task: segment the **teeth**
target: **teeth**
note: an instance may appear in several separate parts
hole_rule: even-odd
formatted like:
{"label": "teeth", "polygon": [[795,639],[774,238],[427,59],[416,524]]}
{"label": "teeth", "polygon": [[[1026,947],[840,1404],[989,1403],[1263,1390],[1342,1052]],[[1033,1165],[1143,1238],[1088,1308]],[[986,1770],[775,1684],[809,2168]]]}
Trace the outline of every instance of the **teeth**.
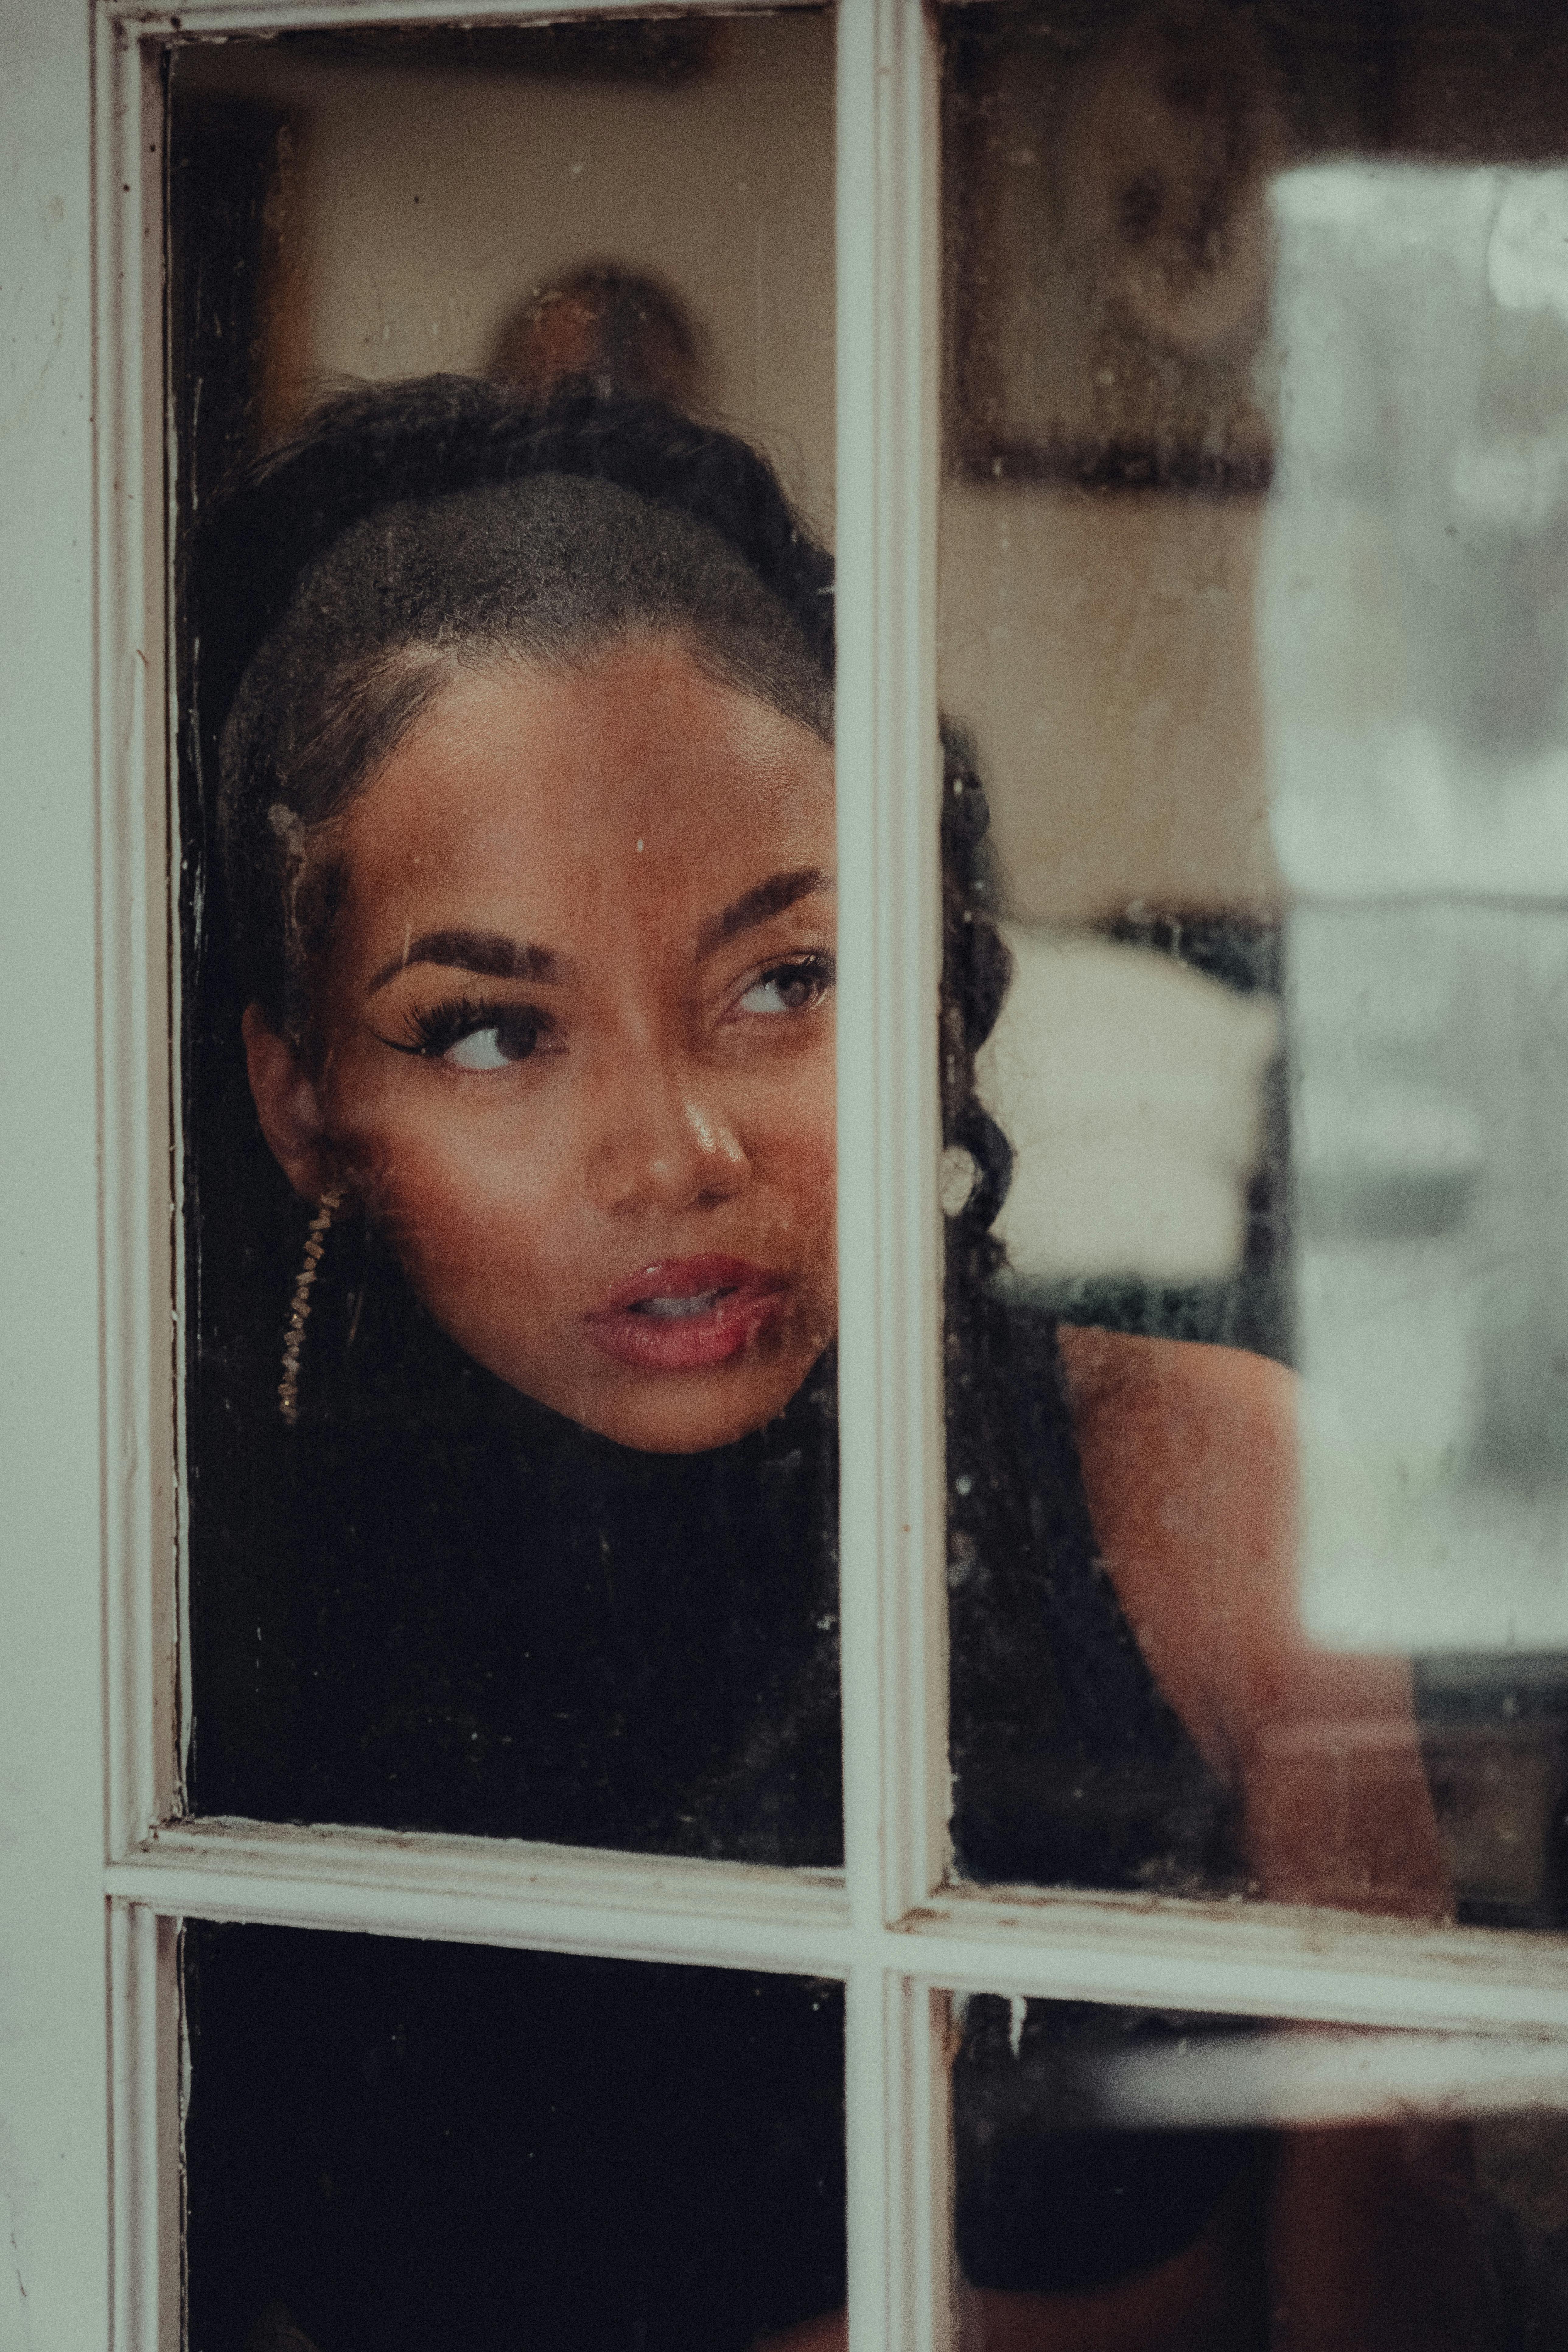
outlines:
{"label": "teeth", "polygon": [[657,1319],[684,1319],[700,1316],[711,1310],[724,1292],[716,1288],[707,1293],[686,1297],[652,1297],[637,1302],[634,1310],[642,1312]]}

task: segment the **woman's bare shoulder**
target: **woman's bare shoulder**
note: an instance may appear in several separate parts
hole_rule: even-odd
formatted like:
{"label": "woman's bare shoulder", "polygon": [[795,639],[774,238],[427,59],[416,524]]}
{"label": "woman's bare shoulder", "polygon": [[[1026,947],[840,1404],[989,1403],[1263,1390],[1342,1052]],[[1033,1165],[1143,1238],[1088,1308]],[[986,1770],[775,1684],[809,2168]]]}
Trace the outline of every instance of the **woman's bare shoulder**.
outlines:
{"label": "woman's bare shoulder", "polygon": [[1247,1350],[1065,1326],[1058,1336],[1085,1487],[1101,1554],[1129,1622],[1162,1685],[1215,1767],[1233,1769],[1239,1717],[1263,1659],[1291,1646],[1295,1617],[1295,1377],[1282,1366]]}
{"label": "woman's bare shoulder", "polygon": [[1100,1442],[1111,1442],[1128,1418],[1136,1420],[1141,1436],[1165,1434],[1182,1443],[1229,1442],[1244,1436],[1276,1444],[1294,1438],[1296,1375],[1268,1358],[1230,1347],[1065,1325],[1058,1327],[1058,1339],[1074,1417],[1081,1436],[1091,1428]]}
{"label": "woman's bare shoulder", "polygon": [[1243,1350],[1064,1328],[1060,1344],[1090,1512],[1120,1604],[1160,1685],[1212,1765],[1243,1791],[1246,1845],[1263,1890],[1278,1900],[1319,1902],[1433,1918],[1447,1916],[1450,1894],[1414,1727],[1408,1661],[1319,1651],[1302,1631],[1298,1589],[1296,1379],[1280,1366]]}
{"label": "woman's bare shoulder", "polygon": [[1295,1376],[1276,1362],[1242,1349],[1064,1326],[1059,1336],[1068,1395],[1092,1512],[1109,1548],[1136,1538],[1189,1570],[1201,1563],[1206,1575],[1244,1570],[1251,1577],[1287,1571],[1292,1560],[1297,1475]]}

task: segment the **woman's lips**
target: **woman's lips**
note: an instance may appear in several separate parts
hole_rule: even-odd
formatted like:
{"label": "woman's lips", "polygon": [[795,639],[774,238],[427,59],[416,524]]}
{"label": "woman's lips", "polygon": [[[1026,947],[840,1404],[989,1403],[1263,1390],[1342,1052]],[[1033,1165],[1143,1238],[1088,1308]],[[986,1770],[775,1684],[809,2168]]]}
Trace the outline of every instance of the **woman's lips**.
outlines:
{"label": "woman's lips", "polygon": [[651,1265],[613,1290],[603,1306],[585,1318],[588,1335],[595,1346],[617,1360],[644,1370],[681,1370],[721,1362],[744,1350],[761,1328],[783,1311],[788,1291],[785,1278],[748,1262],[714,1254]]}

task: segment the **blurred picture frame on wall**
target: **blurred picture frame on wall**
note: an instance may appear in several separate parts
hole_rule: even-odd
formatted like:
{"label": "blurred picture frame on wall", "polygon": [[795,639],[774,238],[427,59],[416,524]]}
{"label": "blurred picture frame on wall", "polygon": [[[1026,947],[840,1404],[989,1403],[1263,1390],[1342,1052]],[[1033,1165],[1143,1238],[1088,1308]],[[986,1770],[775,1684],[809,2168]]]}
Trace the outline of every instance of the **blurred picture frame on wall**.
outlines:
{"label": "blurred picture frame on wall", "polygon": [[1273,469],[1265,347],[1269,299],[1267,180],[1287,154],[1286,121],[1268,54],[1249,20],[1212,0],[1163,0],[1142,11],[1084,6],[1043,16],[983,1],[950,17],[944,92],[946,152],[958,162],[946,179],[948,471],[959,478],[1252,495],[1268,488]]}

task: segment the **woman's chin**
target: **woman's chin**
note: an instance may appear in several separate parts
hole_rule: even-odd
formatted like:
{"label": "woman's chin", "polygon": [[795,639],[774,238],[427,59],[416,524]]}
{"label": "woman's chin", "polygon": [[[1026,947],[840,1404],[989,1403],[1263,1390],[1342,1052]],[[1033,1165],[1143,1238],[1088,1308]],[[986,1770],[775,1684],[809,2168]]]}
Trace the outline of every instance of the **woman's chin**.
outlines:
{"label": "woman's chin", "polygon": [[692,1369],[651,1370],[606,1365],[607,1378],[597,1378],[546,1394],[520,1381],[525,1391],[594,1433],[632,1450],[668,1454],[694,1454],[733,1444],[769,1423],[785,1409],[808,1375],[816,1354],[792,1353],[760,1361],[753,1356]]}
{"label": "woman's chin", "polygon": [[806,1377],[811,1365],[802,1363],[784,1378],[777,1365],[771,1366],[767,1380],[731,1378],[728,1381],[712,1374],[665,1375],[658,1386],[651,1378],[646,1383],[651,1393],[597,1400],[590,1410],[577,1415],[586,1427],[630,1449],[659,1454],[688,1454],[710,1451],[739,1441],[783,1413]]}

